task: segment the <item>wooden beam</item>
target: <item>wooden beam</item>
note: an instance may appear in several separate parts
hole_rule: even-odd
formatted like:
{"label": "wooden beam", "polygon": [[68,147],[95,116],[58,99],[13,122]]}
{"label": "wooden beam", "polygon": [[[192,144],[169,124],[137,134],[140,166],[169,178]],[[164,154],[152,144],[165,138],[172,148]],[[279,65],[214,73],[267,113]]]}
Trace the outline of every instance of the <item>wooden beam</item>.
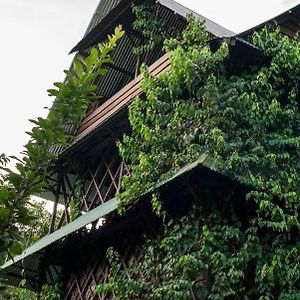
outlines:
{"label": "wooden beam", "polygon": [[56,218],[57,213],[57,209],[60,195],[61,186],[62,176],[60,172],[59,179],[57,185],[57,187],[54,194],[55,198],[53,205],[53,210],[50,224],[49,233],[49,234],[53,232],[54,230]]}
{"label": "wooden beam", "polygon": [[[139,75],[132,81],[128,84],[112,97],[101,105],[93,112],[86,117],[77,131],[76,135],[74,139],[73,143],[75,143],[88,134],[122,108],[128,105],[134,98],[142,93],[140,85],[142,80],[142,75]],[[163,56],[152,65],[149,68],[149,70],[154,77],[160,74],[169,70],[170,68],[169,56],[166,54]]]}

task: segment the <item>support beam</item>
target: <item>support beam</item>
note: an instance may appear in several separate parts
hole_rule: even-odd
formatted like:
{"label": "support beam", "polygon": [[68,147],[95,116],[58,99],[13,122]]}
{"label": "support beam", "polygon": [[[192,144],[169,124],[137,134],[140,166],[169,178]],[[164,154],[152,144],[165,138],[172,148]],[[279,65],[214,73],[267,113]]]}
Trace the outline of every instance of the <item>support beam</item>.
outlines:
{"label": "support beam", "polygon": [[133,73],[126,70],[113,64],[108,64],[104,66],[107,67],[111,69],[115,70],[124,74],[130,77],[130,78],[134,78],[135,74],[133,74]]}
{"label": "support beam", "polygon": [[59,176],[58,184],[57,182],[57,187],[54,194],[55,198],[55,200],[53,206],[53,210],[51,220],[49,231],[49,234],[53,232],[54,230],[56,218],[57,212],[57,210],[59,199],[61,187],[62,178],[63,178],[61,174]]}

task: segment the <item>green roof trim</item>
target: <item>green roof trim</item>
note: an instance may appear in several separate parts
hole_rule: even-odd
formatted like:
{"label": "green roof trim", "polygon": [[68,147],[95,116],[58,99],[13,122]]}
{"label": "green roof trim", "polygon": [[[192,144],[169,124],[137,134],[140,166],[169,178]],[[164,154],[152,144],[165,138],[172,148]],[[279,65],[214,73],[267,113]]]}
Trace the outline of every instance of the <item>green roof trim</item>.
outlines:
{"label": "green roof trim", "polygon": [[57,241],[66,236],[103,217],[104,217],[108,214],[116,209],[118,205],[119,201],[115,198],[114,198],[102,204],[96,208],[92,210],[56,231],[42,238],[31,246],[24,250],[22,254],[17,256],[10,260],[0,267],[0,269],[5,269],[16,263],[33,254],[41,250]]}

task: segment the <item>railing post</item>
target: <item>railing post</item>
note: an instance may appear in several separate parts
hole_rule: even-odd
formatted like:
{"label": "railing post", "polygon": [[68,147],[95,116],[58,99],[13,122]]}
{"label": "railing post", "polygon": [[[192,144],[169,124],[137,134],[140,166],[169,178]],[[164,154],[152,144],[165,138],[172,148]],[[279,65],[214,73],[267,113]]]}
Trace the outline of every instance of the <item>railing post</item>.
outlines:
{"label": "railing post", "polygon": [[51,221],[49,229],[49,234],[53,232],[54,230],[55,223],[56,219],[57,210],[59,199],[61,187],[61,183],[63,179],[63,177],[60,173],[56,189],[54,193],[55,199],[53,206],[52,217],[51,216]]}

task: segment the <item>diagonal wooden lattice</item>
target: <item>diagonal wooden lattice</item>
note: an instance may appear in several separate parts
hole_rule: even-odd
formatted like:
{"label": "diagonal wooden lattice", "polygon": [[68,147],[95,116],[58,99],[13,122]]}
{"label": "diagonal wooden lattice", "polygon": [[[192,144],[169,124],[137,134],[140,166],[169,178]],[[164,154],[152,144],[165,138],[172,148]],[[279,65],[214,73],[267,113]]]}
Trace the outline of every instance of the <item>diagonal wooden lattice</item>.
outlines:
{"label": "diagonal wooden lattice", "polygon": [[120,191],[120,180],[124,170],[124,162],[121,161],[118,154],[116,154],[111,157],[103,156],[103,157],[98,165],[94,170],[90,169],[88,172],[88,179],[85,181],[83,194],[82,196],[83,200],[82,207],[86,212],[114,197],[116,193]]}
{"label": "diagonal wooden lattice", "polygon": [[[69,207],[71,202],[74,197],[79,198],[80,204],[78,208],[79,210],[87,212],[105,202],[113,198],[121,190],[121,177],[125,174],[129,173],[128,167],[126,165],[121,159],[117,152],[113,153],[108,151],[102,155],[100,160],[92,166],[86,170],[84,174],[68,174],[64,176],[61,185],[61,192],[64,208],[61,218],[56,227],[57,229],[70,222],[71,220]],[[79,192],[77,185],[79,177],[82,185]],[[54,228],[53,223],[50,227]]]}
{"label": "diagonal wooden lattice", "polygon": [[[90,239],[88,244],[84,243],[84,250],[79,250],[80,255],[77,254],[68,261],[68,266],[64,271],[65,276],[64,285],[64,291],[63,300],[83,299],[92,300],[111,300],[115,299],[115,294],[108,292],[97,295],[94,291],[94,287],[100,284],[109,283],[109,268],[108,261],[105,254],[107,247],[113,246],[114,249],[118,251],[119,255],[121,268],[125,271],[125,275],[129,279],[135,279],[130,276],[137,276],[141,280],[145,280],[145,275],[141,273],[132,275],[132,273],[128,271],[133,265],[137,265],[141,263],[143,258],[143,250],[145,238],[148,234],[154,237],[158,237],[160,232],[161,224],[158,220],[157,216],[146,213],[142,213],[146,208],[142,205],[139,210],[136,210],[126,217],[122,217],[112,218],[103,229],[103,232],[111,232],[112,235],[102,234],[96,239]],[[99,234],[102,229],[95,229],[94,234],[99,230]]]}
{"label": "diagonal wooden lattice", "polygon": [[[105,258],[103,254],[99,254],[96,256],[90,256],[77,262],[82,265],[77,270],[70,273],[68,281],[64,289],[65,293],[63,297],[64,300],[73,300],[77,299],[92,300],[111,300],[115,298],[113,293],[107,293],[98,294],[94,292],[94,288],[97,284],[102,283],[107,283],[109,276],[109,269]],[[141,258],[141,246],[135,244],[135,242],[131,242],[133,243],[126,244],[126,248],[120,258],[122,267],[126,270],[130,265],[139,263]],[[140,277],[143,278],[143,274],[140,274]],[[128,274],[128,279],[130,279],[129,272]]]}
{"label": "diagonal wooden lattice", "polygon": [[91,256],[80,261],[80,264],[84,267],[79,267],[78,270],[74,271],[70,274],[68,282],[65,288],[65,293],[63,299],[73,299],[96,300],[112,299],[110,295],[106,294],[101,295],[94,293],[94,287],[100,282],[107,282],[108,278],[108,268],[103,255],[99,254],[96,256]]}

